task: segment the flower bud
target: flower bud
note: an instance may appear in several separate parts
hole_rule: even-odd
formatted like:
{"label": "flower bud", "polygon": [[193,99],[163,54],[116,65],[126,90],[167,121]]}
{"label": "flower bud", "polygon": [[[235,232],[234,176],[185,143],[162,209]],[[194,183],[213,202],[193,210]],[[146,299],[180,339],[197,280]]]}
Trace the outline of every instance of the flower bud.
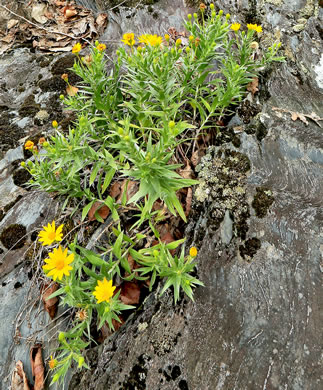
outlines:
{"label": "flower bud", "polygon": [[223,14],[223,10],[220,10],[219,13],[220,16],[224,15]]}
{"label": "flower bud", "polygon": [[188,48],[187,46],[185,50],[188,55],[190,51],[190,50],[189,46]]}
{"label": "flower bud", "polygon": [[24,161],[19,164],[23,167],[26,167],[26,165],[25,161]]}
{"label": "flower bud", "polygon": [[150,161],[153,163],[154,163],[158,160],[155,158],[154,158]]}
{"label": "flower bud", "polygon": [[81,368],[83,366],[84,362],[84,358],[82,355],[78,360],[78,368]]}
{"label": "flower bud", "polygon": [[58,122],[55,120],[53,121],[52,122],[52,126],[55,128],[59,127],[58,126]]}
{"label": "flower bud", "polygon": [[214,4],[212,2],[210,5],[210,9],[213,10],[214,10]]}
{"label": "flower bud", "polygon": [[193,15],[194,19],[198,19],[198,17],[197,13],[194,13]]}
{"label": "flower bud", "polygon": [[228,13],[227,15],[226,13],[226,18],[227,20],[230,19],[231,15]]}
{"label": "flower bud", "polygon": [[64,100],[64,98],[65,98],[63,94],[62,93],[59,97],[60,100]]}
{"label": "flower bud", "polygon": [[195,36],[191,35],[189,37],[189,42],[192,43],[194,41],[194,37]]}
{"label": "flower bud", "polygon": [[172,128],[171,129],[175,127],[175,125],[176,125],[174,121],[170,121],[168,125],[170,127],[168,128]]}
{"label": "flower bud", "polygon": [[192,19],[192,15],[190,14],[187,15],[187,16],[190,21]]}
{"label": "flower bud", "polygon": [[123,134],[123,129],[120,127],[118,127],[118,133],[121,137]]}
{"label": "flower bud", "polygon": [[48,147],[49,145],[49,144],[46,140],[43,144],[43,147]]}
{"label": "flower bud", "polygon": [[32,161],[29,160],[27,163],[28,164],[28,168],[29,166],[30,168],[34,166],[32,165],[34,165]]}
{"label": "flower bud", "polygon": [[170,38],[171,37],[167,34],[166,33],[164,37],[167,42],[168,42]]}
{"label": "flower bud", "polygon": [[60,332],[58,338],[58,339],[60,342],[64,342],[66,340],[65,337],[65,333],[64,332]]}
{"label": "flower bud", "polygon": [[181,39],[177,39],[176,42],[176,47],[180,46],[182,42]]}
{"label": "flower bud", "polygon": [[131,138],[127,135],[126,135],[122,138],[124,138],[124,141],[128,142],[130,139]]}
{"label": "flower bud", "polygon": [[216,14],[216,12],[214,11],[211,12],[211,17],[214,18],[215,18]]}

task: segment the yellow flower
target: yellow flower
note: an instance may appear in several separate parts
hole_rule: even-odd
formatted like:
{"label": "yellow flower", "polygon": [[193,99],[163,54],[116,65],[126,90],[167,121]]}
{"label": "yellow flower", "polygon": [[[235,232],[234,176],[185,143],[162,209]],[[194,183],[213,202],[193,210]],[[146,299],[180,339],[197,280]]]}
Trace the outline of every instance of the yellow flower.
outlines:
{"label": "yellow flower", "polygon": [[48,364],[49,364],[49,368],[52,370],[53,369],[57,366],[58,362],[55,358],[54,360],[52,354],[50,360]]}
{"label": "yellow flower", "polygon": [[255,28],[254,28],[256,32],[261,33],[262,31],[262,27],[257,25],[255,25]]}
{"label": "yellow flower", "polygon": [[191,257],[196,257],[198,252],[196,247],[191,247],[189,253]]}
{"label": "yellow flower", "polygon": [[43,226],[43,230],[39,233],[40,240],[39,238],[39,241],[44,243],[42,243],[43,246],[50,245],[55,241],[61,241],[63,236],[62,231],[64,225],[63,224],[58,227],[56,231],[55,226],[55,221],[52,221],[52,224],[48,223],[47,227]]}
{"label": "yellow flower", "polygon": [[34,146],[34,143],[33,142],[29,140],[29,141],[26,142],[24,146],[26,150],[32,150]]}
{"label": "yellow flower", "polygon": [[257,25],[258,24],[247,24],[248,31],[249,30],[253,30],[259,33],[262,32],[262,27]]}
{"label": "yellow flower", "polygon": [[48,277],[52,277],[55,282],[57,279],[61,280],[65,274],[67,277],[70,273],[69,271],[73,269],[69,264],[73,262],[74,258],[74,254],[67,255],[67,247],[64,251],[60,245],[59,248],[52,251],[54,252],[49,253],[49,258],[45,259],[46,264],[42,267]]}
{"label": "yellow flower", "polygon": [[168,42],[170,38],[171,37],[167,34],[166,33],[164,37],[167,42]]}
{"label": "yellow flower", "polygon": [[176,47],[180,46],[182,42],[181,39],[177,39],[176,42]]}
{"label": "yellow flower", "polygon": [[103,281],[98,281],[97,285],[93,294],[96,298],[98,303],[105,302],[103,301],[109,302],[109,301],[113,295],[113,293],[116,287],[112,285],[112,280],[107,281],[106,277],[105,279],[104,277]]}
{"label": "yellow flower", "polygon": [[81,43],[77,43],[73,46],[72,51],[73,52],[71,53],[76,54],[81,51],[82,47]]}
{"label": "yellow flower", "polygon": [[52,122],[52,126],[55,128],[59,127],[58,126],[58,122],[55,120],[53,121]]}
{"label": "yellow flower", "polygon": [[104,44],[98,44],[97,47],[97,49],[101,52],[105,50],[106,49],[106,45]]}
{"label": "yellow flower", "polygon": [[162,42],[162,37],[160,36],[148,34],[143,34],[139,38],[138,37],[139,43],[143,43],[146,45],[155,46],[159,46]]}
{"label": "yellow flower", "polygon": [[231,25],[231,29],[234,31],[238,31],[240,29],[241,25],[238,23],[234,23]]}
{"label": "yellow flower", "polygon": [[136,43],[134,39],[134,33],[127,33],[123,35],[123,39],[121,41],[126,45],[132,46]]}

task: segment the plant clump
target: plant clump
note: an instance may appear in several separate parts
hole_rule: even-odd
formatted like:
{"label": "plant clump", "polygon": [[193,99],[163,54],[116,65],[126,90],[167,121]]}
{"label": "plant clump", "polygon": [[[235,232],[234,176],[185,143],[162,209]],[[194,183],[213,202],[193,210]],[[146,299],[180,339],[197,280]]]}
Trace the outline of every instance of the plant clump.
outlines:
{"label": "plant clump", "polygon": [[[48,298],[60,296],[62,304],[78,308],[83,314],[75,317],[72,329],[58,335],[61,353],[55,358],[53,382],[62,381],[73,360],[81,367],[87,367],[82,351],[90,344],[92,320],[97,319],[97,329],[106,324],[112,331],[122,320],[121,312],[135,308],[122,297],[127,283],[146,283],[150,292],[162,280],[161,294],[172,287],[175,304],[184,293],[193,301],[193,289],[202,283],[196,276],[197,247],[185,248],[185,238],[174,239],[161,234],[168,218],[179,225],[187,221],[193,186],[199,183],[195,178],[188,159],[197,152],[197,144],[212,131],[219,133],[224,130],[224,120],[234,105],[239,105],[246,93],[248,85],[261,69],[273,61],[283,60],[277,54],[280,44],[276,44],[255,57],[253,44],[262,30],[261,26],[251,25],[244,27],[239,23],[230,23],[231,16],[220,11],[216,13],[212,4],[209,17],[206,5],[200,4],[201,19],[197,14],[189,15],[184,24],[189,36],[188,41],[173,35],[144,34],[137,36],[131,32],[124,33],[115,61],[107,67],[106,45],[98,42],[88,55],[82,56],[82,44],[78,43],[71,49],[76,58],[72,70],[82,81],[76,86],[65,72],[61,77],[65,84],[67,96],[60,97],[64,104],[77,115],[68,131],[63,131],[60,123],[53,121],[54,135],[47,139],[27,140],[25,148],[33,154],[33,160],[22,164],[32,175],[29,185],[64,196],[64,205],[77,205],[73,213],[80,209],[80,220],[96,220],[102,223],[109,217],[109,233],[106,245],[97,245],[95,251],[78,246],[77,235],[63,246],[60,242],[65,239],[53,221],[39,234],[44,246],[54,247],[43,267],[48,277],[58,281],[60,288]],[[212,169],[212,177],[207,175],[206,170],[200,169],[200,183],[196,193],[202,202],[208,199],[208,183],[216,183],[216,193],[209,194],[221,202],[221,207],[215,206],[212,214],[217,222],[223,220],[223,210],[228,209],[234,214],[237,224],[245,211],[245,192],[242,184],[251,163],[240,153],[221,148],[206,162]]]}

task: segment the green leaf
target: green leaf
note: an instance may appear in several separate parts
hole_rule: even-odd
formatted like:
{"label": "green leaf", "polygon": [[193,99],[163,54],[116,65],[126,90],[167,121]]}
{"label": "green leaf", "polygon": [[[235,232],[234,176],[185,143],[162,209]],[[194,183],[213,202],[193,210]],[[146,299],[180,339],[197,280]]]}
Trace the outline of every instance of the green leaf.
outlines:
{"label": "green leaf", "polygon": [[82,217],[81,219],[83,222],[86,217],[89,211],[93,205],[95,201],[96,200],[93,200],[83,208],[82,213]]}

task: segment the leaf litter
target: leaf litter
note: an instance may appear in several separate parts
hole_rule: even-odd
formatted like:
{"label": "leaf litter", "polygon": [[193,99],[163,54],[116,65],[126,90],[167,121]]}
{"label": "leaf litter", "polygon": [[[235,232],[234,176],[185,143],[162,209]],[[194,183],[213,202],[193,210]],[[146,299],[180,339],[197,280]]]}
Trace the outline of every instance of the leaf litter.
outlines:
{"label": "leaf litter", "polygon": [[[6,23],[0,23],[0,54],[4,53],[12,47],[14,43],[30,41],[33,47],[46,52],[61,52],[70,51],[75,43],[80,40],[87,40],[92,41],[98,37],[104,30],[107,24],[107,13],[101,13],[95,17],[91,11],[79,5],[75,5],[75,1],[70,1],[44,0],[40,2],[36,0],[31,0],[28,4],[17,7],[15,3],[10,3],[5,6],[0,5],[0,20]],[[12,11],[15,7],[16,12]]]}

